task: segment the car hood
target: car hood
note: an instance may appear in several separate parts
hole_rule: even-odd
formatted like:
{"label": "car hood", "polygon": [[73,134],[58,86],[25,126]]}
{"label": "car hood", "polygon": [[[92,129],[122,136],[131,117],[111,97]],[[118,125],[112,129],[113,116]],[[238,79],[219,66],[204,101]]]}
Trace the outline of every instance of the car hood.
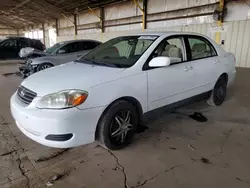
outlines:
{"label": "car hood", "polygon": [[30,60],[32,60],[32,63],[30,64],[35,65],[43,63],[48,62],[52,63],[53,60],[56,60],[56,56],[54,55],[49,55],[51,54],[41,57],[38,57]]}
{"label": "car hood", "polygon": [[123,75],[119,74],[125,69],[102,66],[86,64],[82,63],[72,62],[47,69],[40,72],[34,74],[24,80],[21,85],[37,93],[38,96],[43,96],[52,93],[68,89],[78,89],[85,90],[96,85],[117,79]]}

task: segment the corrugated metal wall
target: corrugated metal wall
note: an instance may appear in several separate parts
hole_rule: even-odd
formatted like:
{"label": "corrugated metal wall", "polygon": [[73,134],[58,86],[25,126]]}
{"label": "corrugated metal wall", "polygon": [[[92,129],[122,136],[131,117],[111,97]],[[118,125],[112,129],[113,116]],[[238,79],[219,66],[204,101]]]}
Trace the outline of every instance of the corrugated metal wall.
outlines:
{"label": "corrugated metal wall", "polygon": [[[224,30],[221,34],[221,40],[222,40],[226,41],[223,47],[226,51],[231,52],[235,54],[237,62],[236,66],[239,67],[246,67],[250,68],[250,20],[244,20],[240,21],[235,21],[225,22],[223,28],[224,26]],[[210,24],[198,24],[192,25],[178,26],[165,28],[161,28],[155,29],[158,31],[180,31],[195,32],[204,34],[215,40],[215,33],[212,29],[217,26],[214,22]]]}
{"label": "corrugated metal wall", "polygon": [[17,30],[15,30],[12,28],[7,28],[7,27],[0,24],[0,38],[4,38],[8,36],[16,36],[17,34]]}
{"label": "corrugated metal wall", "polygon": [[225,41],[225,49],[235,54],[237,62],[237,66],[242,67],[250,67],[250,20],[246,20],[244,21],[239,21],[227,22],[228,27],[228,31],[223,33],[222,37]]}
{"label": "corrugated metal wall", "polygon": [[[225,41],[225,45],[223,47],[226,51],[231,52],[235,54],[237,61],[237,65],[235,66],[242,67],[250,67],[250,20],[245,20],[243,21],[239,21],[225,22],[224,25],[225,31],[221,33],[221,39]],[[170,27],[154,27],[157,29],[148,29],[148,31],[180,31],[195,32],[204,34],[215,40],[215,33],[212,29],[217,25],[214,23],[207,24],[198,24],[186,25]],[[119,36],[135,33],[142,32],[141,30],[128,30],[130,31],[108,32],[102,34],[100,33],[86,33],[82,35],[78,35],[76,39],[82,39],[82,38],[99,40],[102,41],[106,41],[112,38]],[[58,39],[61,41],[74,39],[73,35],[69,36],[60,36]]]}
{"label": "corrugated metal wall", "polygon": [[[250,7],[243,3],[230,3],[227,5],[228,11],[223,28],[218,28],[211,15],[201,16],[189,18],[175,19],[165,20],[172,17],[184,17],[186,16],[204,14],[213,12],[216,7],[215,3],[220,0],[156,0],[148,0],[148,16],[147,31],[184,31],[201,33],[215,39],[215,32],[219,30],[221,33],[221,40],[225,41],[224,49],[235,54],[237,61],[237,66],[244,67],[250,67],[250,61],[249,63],[250,53]],[[78,39],[94,39],[102,41],[106,41],[117,36],[125,35],[135,33],[142,32],[142,24],[138,23],[128,24],[136,21],[141,22],[141,10],[131,1],[121,3],[105,7],[104,11],[106,24],[112,24],[109,26],[105,27],[105,33],[101,33],[101,29],[86,29],[90,26],[94,26],[98,24],[99,20],[94,14],[89,11],[79,14],[77,20],[78,28],[84,28],[78,31],[78,35],[74,36],[74,28],[72,24],[69,20],[64,18],[59,20],[59,33],[58,42],[67,40]],[[166,13],[163,11],[170,11],[177,10],[182,9],[181,11],[177,11]],[[98,14],[100,13],[100,9],[93,10]],[[151,21],[155,19],[159,19],[164,21]],[[73,16],[69,18],[73,21]],[[114,26],[121,23],[123,25]],[[185,11],[184,8],[190,8]],[[123,23],[128,23],[124,25]]]}

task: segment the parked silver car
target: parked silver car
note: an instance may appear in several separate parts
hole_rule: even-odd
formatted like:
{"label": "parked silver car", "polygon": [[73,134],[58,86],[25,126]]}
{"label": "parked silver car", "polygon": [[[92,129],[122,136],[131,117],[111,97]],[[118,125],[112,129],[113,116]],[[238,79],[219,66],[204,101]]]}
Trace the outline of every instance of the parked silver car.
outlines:
{"label": "parked silver car", "polygon": [[101,42],[93,40],[73,40],[71,41],[67,41],[58,43],[51,47],[45,50],[45,56],[40,57],[26,60],[25,64],[19,67],[20,72],[22,73],[23,77],[26,77],[36,72],[55,66],[69,62],[77,59],[91,51],[93,49],[101,44]]}

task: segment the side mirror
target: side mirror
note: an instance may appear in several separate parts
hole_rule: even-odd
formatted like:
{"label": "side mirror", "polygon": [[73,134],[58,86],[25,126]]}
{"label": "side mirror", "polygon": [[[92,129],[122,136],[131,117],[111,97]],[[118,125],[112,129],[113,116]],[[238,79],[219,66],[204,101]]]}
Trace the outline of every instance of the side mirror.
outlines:
{"label": "side mirror", "polygon": [[170,65],[170,58],[168,57],[156,57],[152,59],[149,63],[149,67],[166,67]]}
{"label": "side mirror", "polygon": [[67,52],[64,50],[60,50],[59,49],[58,54],[63,54]]}

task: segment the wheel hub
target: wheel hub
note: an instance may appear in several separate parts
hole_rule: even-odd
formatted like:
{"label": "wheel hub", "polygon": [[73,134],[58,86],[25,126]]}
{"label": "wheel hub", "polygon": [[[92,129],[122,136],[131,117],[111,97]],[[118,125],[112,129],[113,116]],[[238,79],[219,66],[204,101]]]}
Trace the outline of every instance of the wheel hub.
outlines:
{"label": "wheel hub", "polygon": [[111,133],[111,137],[115,138],[121,142],[122,143],[124,142],[127,136],[127,134],[132,128],[133,130],[133,125],[130,123],[131,119],[131,115],[129,111],[128,111],[124,114],[126,115],[119,116],[121,115],[117,115],[114,117],[114,121],[112,125],[111,124],[111,128],[114,124],[116,128],[117,129],[112,130]]}
{"label": "wheel hub", "polygon": [[221,88],[218,88],[217,94],[217,98],[222,98],[224,95],[224,91],[223,87],[219,87]]}

